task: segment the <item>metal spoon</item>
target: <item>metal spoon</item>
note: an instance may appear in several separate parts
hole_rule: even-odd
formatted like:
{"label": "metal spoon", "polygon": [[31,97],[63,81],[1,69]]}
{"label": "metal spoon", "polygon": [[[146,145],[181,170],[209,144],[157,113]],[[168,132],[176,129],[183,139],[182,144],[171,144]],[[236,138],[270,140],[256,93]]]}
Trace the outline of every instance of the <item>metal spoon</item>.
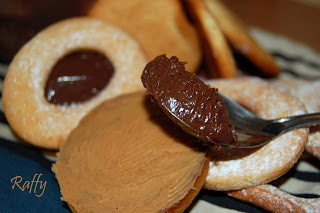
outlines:
{"label": "metal spoon", "polygon": [[[279,118],[279,119],[268,120],[262,119],[243,107],[220,93],[219,94],[223,99],[223,100],[229,115],[229,121],[235,126],[236,134],[238,139],[237,141],[241,146],[237,148],[250,148],[257,147],[261,146],[265,144],[284,133],[297,128],[315,126],[320,124],[320,113],[307,114],[296,116]],[[198,132],[187,124],[159,102],[158,102],[163,111],[181,127],[187,132],[196,137],[202,140],[208,140],[203,136],[199,135]]]}
{"label": "metal spoon", "polygon": [[243,107],[220,93],[219,95],[223,98],[225,105],[229,115],[229,120],[235,127],[239,143],[248,148],[261,146],[267,143],[277,137],[291,130],[298,128],[315,126],[320,124],[320,113],[316,113],[306,114],[269,120],[262,119]]}

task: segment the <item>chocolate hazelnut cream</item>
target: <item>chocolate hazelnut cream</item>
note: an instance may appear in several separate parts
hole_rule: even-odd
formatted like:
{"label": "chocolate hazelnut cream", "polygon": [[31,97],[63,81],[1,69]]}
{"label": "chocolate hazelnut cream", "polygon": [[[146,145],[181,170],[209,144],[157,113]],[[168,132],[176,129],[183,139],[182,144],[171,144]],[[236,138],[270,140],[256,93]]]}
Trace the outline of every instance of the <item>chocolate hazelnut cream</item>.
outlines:
{"label": "chocolate hazelnut cream", "polygon": [[[185,130],[189,132],[190,128],[196,136],[208,142],[210,142],[218,146],[223,145],[237,145],[237,139],[234,126],[229,123],[229,119],[227,111],[224,105],[223,100],[218,93],[218,89],[207,86],[196,76],[196,74],[185,71],[184,62],[180,62],[177,57],[173,56],[169,59],[164,55],[160,55],[146,65],[141,78],[143,84],[147,91],[157,102],[162,108],[164,108],[175,116],[168,116],[172,118]],[[188,129],[183,125],[187,124]],[[181,120],[184,124],[181,125]]]}
{"label": "chocolate hazelnut cream", "polygon": [[114,72],[114,69],[112,64],[108,58],[98,52],[90,50],[80,50],[71,53],[61,58],[54,66],[47,80],[45,91],[46,98],[50,103],[63,105],[67,104],[85,102],[100,92],[109,82]]}
{"label": "chocolate hazelnut cream", "polygon": [[[63,200],[67,202],[71,209],[75,212],[161,212],[175,206],[192,191],[200,190],[205,180],[208,163],[204,153],[194,138],[185,133],[176,125],[153,103],[147,99],[145,92],[137,92],[132,94],[123,95],[104,102],[89,113],[71,133],[66,141],[61,146],[57,161],[53,166],[61,191]],[[195,183],[200,179],[204,177],[201,184],[196,187]],[[193,200],[194,196],[189,202]]]}

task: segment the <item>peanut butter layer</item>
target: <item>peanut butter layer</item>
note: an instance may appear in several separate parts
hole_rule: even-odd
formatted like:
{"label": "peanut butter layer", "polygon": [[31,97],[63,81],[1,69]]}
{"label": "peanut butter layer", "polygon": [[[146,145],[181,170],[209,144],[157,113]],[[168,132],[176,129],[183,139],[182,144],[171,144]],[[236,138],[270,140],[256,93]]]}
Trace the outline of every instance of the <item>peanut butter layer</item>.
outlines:
{"label": "peanut butter layer", "polygon": [[81,212],[159,212],[173,207],[187,195],[190,190],[194,190],[194,184],[202,171],[205,160],[205,154],[195,144],[194,138],[190,137],[179,129],[172,121],[167,118],[159,108],[147,99],[145,93],[141,92],[122,96],[105,102],[90,113],[81,121],[79,125],[69,136],[65,143],[61,146],[57,162],[53,168],[60,186],[62,197],[74,211]]}

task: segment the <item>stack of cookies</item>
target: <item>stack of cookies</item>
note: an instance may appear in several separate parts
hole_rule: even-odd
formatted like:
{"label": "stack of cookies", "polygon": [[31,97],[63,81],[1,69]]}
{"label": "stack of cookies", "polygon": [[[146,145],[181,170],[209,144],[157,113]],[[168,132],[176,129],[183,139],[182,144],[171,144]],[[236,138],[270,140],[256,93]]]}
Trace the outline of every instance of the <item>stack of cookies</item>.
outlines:
{"label": "stack of cookies", "polygon": [[[11,62],[3,86],[3,104],[6,117],[11,127],[21,140],[39,148],[58,152],[57,161],[53,166],[64,200],[73,212],[183,212],[188,208],[202,188],[225,192],[231,196],[272,211],[315,211],[320,208],[320,199],[305,200],[290,195],[267,184],[283,175],[295,165],[305,149],[316,157],[320,156],[319,128],[312,128],[310,135],[308,128],[297,129],[289,132],[262,147],[249,149],[233,148],[228,149],[201,143],[193,136],[188,134],[172,121],[147,94],[141,82],[141,74],[149,69],[148,62],[160,55],[176,56],[181,62],[161,65],[173,70],[183,69],[195,76],[199,76],[208,87],[208,94],[218,90],[263,118],[269,119],[320,111],[319,103],[307,95],[320,84],[279,77],[281,70],[274,59],[249,33],[244,23],[218,0],[162,0],[156,1],[140,0],[126,1],[96,0],[86,16],[66,19],[53,24],[44,29],[23,46]],[[172,82],[159,96],[181,87],[190,89],[182,91],[192,104],[203,97],[193,96],[191,90],[199,86],[200,79],[186,81]],[[58,98],[58,89],[73,88],[83,94],[89,92],[91,97],[76,99],[76,93],[69,93],[63,103],[51,103],[51,98]],[[254,68],[247,72],[240,69],[237,55],[241,55]],[[108,79],[101,89],[93,83],[101,79],[97,75],[101,72],[108,72]],[[179,107],[174,96],[167,97],[173,110]],[[57,66],[59,70],[77,70],[66,74],[61,71],[52,79],[51,75]],[[155,79],[152,86],[158,89],[167,81]],[[77,73],[82,66],[90,72]],[[205,114],[197,113],[194,118],[201,118]],[[89,82],[94,82],[88,87],[82,87]],[[56,86],[46,90],[50,83]],[[101,58],[100,63],[93,55]],[[203,71],[207,78],[202,77]],[[174,77],[172,73],[167,78]]]}

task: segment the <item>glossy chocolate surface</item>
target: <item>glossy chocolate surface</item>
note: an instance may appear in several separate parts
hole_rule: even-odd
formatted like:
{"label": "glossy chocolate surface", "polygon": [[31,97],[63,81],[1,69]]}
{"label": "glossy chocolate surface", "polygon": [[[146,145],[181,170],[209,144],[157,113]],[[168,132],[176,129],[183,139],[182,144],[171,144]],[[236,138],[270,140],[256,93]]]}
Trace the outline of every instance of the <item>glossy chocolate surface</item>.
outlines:
{"label": "glossy chocolate surface", "polygon": [[222,99],[218,94],[218,90],[214,88],[211,88],[204,84],[195,74],[185,71],[184,63],[179,61],[177,57],[166,58],[165,54],[157,57],[146,66],[142,75],[142,82],[149,94],[151,94],[161,107],[166,109],[174,116],[175,120],[180,120],[176,123],[185,129],[181,123],[187,124],[190,128],[198,134],[197,137],[204,139],[205,141],[213,143],[217,145],[230,144],[236,144],[236,137],[234,127],[229,121],[228,113],[227,112]]}
{"label": "glossy chocolate surface", "polygon": [[114,72],[113,64],[103,55],[97,52],[85,50],[86,51],[77,51],[65,56],[60,60],[57,63],[53,68],[48,78],[45,90],[45,94],[46,98],[50,103],[63,105],[83,102],[88,100],[100,92],[109,82]]}

